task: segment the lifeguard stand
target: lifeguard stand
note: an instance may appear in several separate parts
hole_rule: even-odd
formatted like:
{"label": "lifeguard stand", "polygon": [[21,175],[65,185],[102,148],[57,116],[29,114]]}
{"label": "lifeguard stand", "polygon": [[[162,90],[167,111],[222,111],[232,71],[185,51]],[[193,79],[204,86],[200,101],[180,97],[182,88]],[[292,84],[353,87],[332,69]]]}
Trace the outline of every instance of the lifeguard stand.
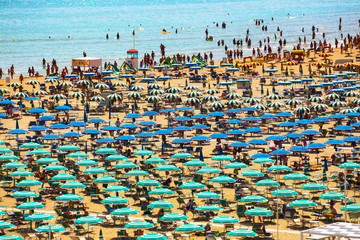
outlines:
{"label": "lifeguard stand", "polygon": [[138,69],[138,51],[134,49],[131,49],[127,51],[127,58],[125,59],[126,63],[127,63],[131,66],[136,69]]}

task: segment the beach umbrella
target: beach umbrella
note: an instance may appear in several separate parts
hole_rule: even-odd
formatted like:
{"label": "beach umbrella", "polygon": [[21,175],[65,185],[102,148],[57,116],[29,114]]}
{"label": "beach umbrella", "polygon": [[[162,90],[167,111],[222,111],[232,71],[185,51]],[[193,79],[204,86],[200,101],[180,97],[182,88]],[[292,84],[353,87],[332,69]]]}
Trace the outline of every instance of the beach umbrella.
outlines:
{"label": "beach umbrella", "polygon": [[98,164],[99,163],[93,160],[82,160],[80,161],[75,163],[76,165],[83,166],[93,166]]}
{"label": "beach umbrella", "polygon": [[118,208],[120,209],[116,209],[110,213],[113,215],[116,215],[125,216],[129,215],[138,214],[139,212],[140,211],[130,208]]}
{"label": "beach umbrella", "polygon": [[226,233],[226,234],[230,236],[243,237],[255,237],[259,235],[255,232],[251,230],[245,229],[236,229],[231,231]]}
{"label": "beach umbrella", "polygon": [[240,201],[245,202],[260,202],[267,201],[269,200],[264,197],[256,195],[249,195],[247,196],[246,196],[240,199]]}
{"label": "beach umbrella", "polygon": [[123,191],[129,191],[130,189],[126,187],[118,185],[113,185],[104,189],[106,191],[112,191],[116,192]]}
{"label": "beach umbrella", "polygon": [[174,194],[175,192],[169,189],[165,188],[157,188],[155,189],[154,189],[150,191],[149,190],[149,194],[156,195],[165,195]]}
{"label": "beach umbrella", "polygon": [[327,109],[328,109],[328,106],[325,104],[316,104],[312,106],[311,105],[311,110],[318,112],[322,112]]}
{"label": "beach umbrella", "polygon": [[67,170],[69,169],[64,166],[60,165],[51,165],[43,168],[46,170],[55,171]]}
{"label": "beach umbrella", "polygon": [[154,226],[154,225],[148,222],[144,221],[133,221],[129,223],[124,226],[126,228],[143,229],[150,228]]}
{"label": "beach umbrella", "polygon": [[193,157],[195,156],[189,153],[184,152],[180,152],[178,153],[177,153],[171,156],[173,158],[184,158]]}
{"label": "beach umbrella", "polygon": [[68,174],[58,174],[56,175],[52,177],[51,176],[51,180],[57,180],[61,181],[66,180],[71,180],[76,179],[76,177],[72,175]]}
{"label": "beach umbrella", "polygon": [[164,91],[162,90],[153,90],[149,92],[149,95],[159,95],[164,94]]}
{"label": "beach umbrella", "polygon": [[125,161],[127,162],[124,162],[114,165],[114,167],[121,168],[132,168],[139,167],[139,166],[131,162]]}
{"label": "beach umbrella", "polygon": [[291,207],[312,207],[317,206],[317,203],[314,202],[309,200],[296,200],[292,202],[288,205]]}
{"label": "beach umbrella", "polygon": [[219,211],[224,209],[220,207],[215,205],[202,205],[204,206],[199,206],[195,208],[195,210],[202,211]]}
{"label": "beach umbrella", "polygon": [[349,205],[341,207],[340,210],[347,211],[351,211],[355,212],[360,211],[360,205],[358,204],[349,204]]}
{"label": "beach umbrella", "polygon": [[18,93],[15,93],[11,96],[15,98],[21,98],[19,99],[24,98],[30,97],[29,96],[29,95],[25,93],[21,92],[16,92]]}
{"label": "beach umbrella", "polygon": [[99,91],[103,91],[105,89],[109,89],[110,88],[109,85],[101,83],[99,83],[95,85],[94,88],[99,89],[101,90]]}
{"label": "beach umbrella", "polygon": [[283,96],[276,94],[272,94],[274,95],[268,95],[266,98],[270,100],[276,100],[283,99]]}
{"label": "beach umbrella", "polygon": [[112,94],[111,94],[107,96],[107,98],[113,101],[121,101],[123,99],[122,96],[116,93]]}
{"label": "beach umbrella", "polygon": [[198,189],[206,187],[206,185],[196,182],[187,182],[179,186],[180,188],[187,189]]}
{"label": "beach umbrella", "polygon": [[157,233],[147,233],[137,238],[137,240],[165,240],[169,237],[167,237],[161,234]]}
{"label": "beach umbrella", "polygon": [[66,99],[68,98],[64,95],[60,94],[56,94],[49,97],[49,99],[57,100]]}
{"label": "beach umbrella", "polygon": [[219,109],[223,109],[225,106],[223,103],[219,102],[213,102],[208,105],[210,108]]}
{"label": "beach umbrella", "polygon": [[339,99],[340,97],[340,95],[333,93],[334,94],[329,94],[325,96],[326,99],[331,100]]}
{"label": "beach umbrella", "polygon": [[66,157],[77,158],[84,158],[89,157],[89,154],[81,152],[73,152],[75,153],[70,153],[66,155]]}
{"label": "beach umbrella", "polygon": [[138,155],[142,156],[145,155],[149,156],[150,155],[154,155],[155,153],[151,151],[147,150],[141,150],[133,153],[135,154],[133,155]]}
{"label": "beach umbrella", "polygon": [[[3,167],[10,168],[22,168],[20,167],[26,168],[27,166],[28,165],[18,162],[11,162],[4,164]],[[4,157],[2,157],[7,155],[2,155],[1,157],[0,155],[0,160],[4,160]],[[8,155],[11,156],[13,155]],[[6,160],[8,160],[7,158]]]}
{"label": "beach umbrella", "polygon": [[165,164],[167,165],[161,165],[155,168],[155,170],[162,171],[176,171],[180,169],[177,167],[177,166],[169,164]]}
{"label": "beach umbrella", "polygon": [[292,173],[288,174],[283,177],[284,179],[297,180],[304,180],[309,178],[309,177],[303,174],[299,173]]}
{"label": "beach umbrella", "polygon": [[327,192],[329,193],[325,193],[319,196],[321,197],[318,198],[323,199],[344,199],[345,197],[346,196],[342,194],[337,192]]}
{"label": "beach umbrella", "polygon": [[194,92],[190,92],[186,95],[190,98],[197,98],[203,95],[201,94],[203,93],[196,91],[192,91]]}
{"label": "beach umbrella", "polygon": [[301,105],[302,103],[302,101],[294,99],[287,101],[286,104],[292,106]]}
{"label": "beach umbrella", "polygon": [[259,102],[261,101],[256,98],[245,98],[244,101],[244,103],[255,104],[261,103]]}
{"label": "beach umbrella", "polygon": [[300,114],[309,113],[310,111],[310,109],[306,107],[298,107],[294,109],[294,112],[298,114]]}
{"label": "beach umbrella", "polygon": [[312,97],[308,99],[308,102],[314,102],[318,103],[325,102],[325,98],[319,97]]}
{"label": "beach umbrella", "polygon": [[183,214],[177,213],[169,213],[165,215],[160,218],[161,220],[166,221],[179,221],[186,220],[189,218]]}
{"label": "beach umbrella", "polygon": [[241,95],[236,93],[232,93],[228,94],[224,97],[227,99],[240,99],[241,97]]}
{"label": "beach umbrella", "polygon": [[46,77],[45,80],[45,82],[53,84],[54,83],[58,83],[59,82],[58,78],[59,79],[58,77],[54,78],[55,77]]}
{"label": "beach umbrella", "polygon": [[9,90],[5,88],[0,88],[0,94],[10,93],[10,90]]}
{"label": "beach umbrella", "polygon": [[60,150],[71,151],[79,150],[80,148],[80,147],[73,145],[61,145],[63,146],[60,146],[56,149]]}
{"label": "beach umbrella", "polygon": [[162,200],[158,200],[156,201],[155,201],[148,205],[148,207],[153,208],[171,208],[175,206],[171,203],[167,201]]}
{"label": "beach umbrella", "polygon": [[136,183],[138,184],[136,185],[145,186],[159,186],[162,184],[159,181],[151,179],[145,179]]}
{"label": "beach umbrella", "polygon": [[232,162],[234,163],[225,164],[224,167],[229,168],[244,168],[249,167],[249,165],[239,162]]}
{"label": "beach umbrella", "polygon": [[149,173],[145,171],[141,170],[134,170],[130,171],[126,173],[125,174],[125,175],[134,176],[149,175]]}
{"label": "beach umbrella", "polygon": [[260,163],[262,164],[267,163],[271,163],[275,162],[275,160],[268,158],[258,158],[252,161],[254,163]]}
{"label": "beach umbrella", "polygon": [[38,221],[51,220],[56,218],[53,215],[45,213],[36,213],[31,215],[30,215],[26,217],[25,216],[25,220],[30,221]]}
{"label": "beach umbrella", "polygon": [[72,88],[73,86],[73,84],[69,82],[62,82],[57,85],[60,86],[62,88]]}
{"label": "beach umbrella", "polygon": [[245,215],[256,216],[270,216],[274,214],[269,210],[262,208],[253,208],[244,212]]}
{"label": "beach umbrella", "polygon": [[57,197],[56,196],[56,200],[63,201],[79,201],[83,200],[83,197],[79,196],[80,195],[70,194],[63,194],[61,195]]}
{"label": "beach umbrella", "polygon": [[298,195],[298,192],[294,191],[295,190],[285,189],[277,189],[279,190],[275,190],[271,192],[272,195],[281,196],[286,196],[286,197],[290,196],[294,196]]}
{"label": "beach umbrella", "polygon": [[66,229],[64,227],[57,225],[43,225],[35,229],[36,231],[41,232],[64,232]]}
{"label": "beach umbrella", "polygon": [[102,203],[111,204],[124,204],[130,202],[126,199],[121,197],[110,196],[112,197],[108,197],[104,199],[101,201]]}
{"label": "beach umbrella", "polygon": [[212,95],[215,94],[219,93],[220,91],[216,89],[208,89],[204,91],[204,93]]}
{"label": "beach umbrella", "polygon": [[45,206],[44,204],[37,202],[27,202],[23,203],[17,206],[16,208],[26,210],[33,209],[44,208]]}
{"label": "beach umbrella", "polygon": [[0,240],[23,240],[23,238],[19,236],[15,235],[2,235],[1,237],[0,235]]}
{"label": "beach umbrella", "polygon": [[121,82],[115,82],[114,84],[113,82],[111,86],[114,87],[126,87],[127,85],[125,83]]}
{"label": "beach umbrella", "polygon": [[198,231],[204,230],[204,228],[195,224],[185,224],[180,226],[176,228],[175,227],[175,231],[185,232],[189,232]]}
{"label": "beach umbrella", "polygon": [[256,170],[247,170],[240,173],[240,174],[247,177],[261,177],[265,175],[263,173]]}
{"label": "beach umbrella", "polygon": [[19,170],[14,172],[13,172],[8,175],[13,176],[18,176],[23,177],[30,176],[34,176],[35,174],[31,172],[24,170]]}
{"label": "beach umbrella", "polygon": [[302,186],[301,185],[301,189],[308,190],[322,190],[328,188],[325,185],[317,183],[308,183],[306,184]]}
{"label": "beach umbrella", "polygon": [[216,193],[210,192],[201,192],[194,195],[199,198],[213,199],[220,198],[221,196],[221,195]]}
{"label": "beach umbrella", "polygon": [[90,101],[102,102],[105,101],[105,98],[104,98],[100,96],[93,96],[95,97],[90,97],[89,100]]}
{"label": "beach umbrella", "polygon": [[220,170],[209,167],[210,168],[202,168],[196,171],[196,173],[202,173],[200,174],[205,173],[218,173],[222,172]]}
{"label": "beach umbrella", "polygon": [[259,104],[257,104],[253,106],[255,108],[260,111],[264,111],[268,109],[267,106]]}
{"label": "beach umbrella", "polygon": [[103,176],[101,177],[100,177],[94,180],[95,183],[100,183],[105,184],[117,182],[118,180],[110,176]]}
{"label": "beach umbrella", "polygon": [[26,198],[37,197],[40,195],[34,192],[28,191],[17,191],[19,192],[15,192],[11,194],[12,197],[21,198]]}
{"label": "beach umbrella", "polygon": [[226,101],[225,104],[226,105],[232,107],[236,107],[242,104],[241,103],[239,100],[228,100],[230,101]]}
{"label": "beach umbrella", "polygon": [[261,180],[255,183],[256,186],[273,186],[280,185],[279,183],[273,180],[269,179],[264,179],[262,180]]}
{"label": "beach umbrella", "polygon": [[32,179],[28,180],[23,180],[16,184],[16,186],[22,187],[26,187],[40,185],[42,184],[42,182],[35,180]]}
{"label": "beach umbrella", "polygon": [[83,184],[78,182],[69,182],[65,183],[59,186],[62,188],[74,188],[72,189],[79,188],[83,188],[87,187]]}
{"label": "beach umbrella", "polygon": [[[36,96],[40,96],[47,95],[49,94],[45,91],[41,90],[37,90],[32,92],[31,91],[31,95]],[[36,99],[39,100],[41,99]]]}
{"label": "beach umbrella", "polygon": [[235,223],[240,222],[240,220],[233,217],[227,216],[220,216],[216,217],[210,220],[211,222],[218,223]]}

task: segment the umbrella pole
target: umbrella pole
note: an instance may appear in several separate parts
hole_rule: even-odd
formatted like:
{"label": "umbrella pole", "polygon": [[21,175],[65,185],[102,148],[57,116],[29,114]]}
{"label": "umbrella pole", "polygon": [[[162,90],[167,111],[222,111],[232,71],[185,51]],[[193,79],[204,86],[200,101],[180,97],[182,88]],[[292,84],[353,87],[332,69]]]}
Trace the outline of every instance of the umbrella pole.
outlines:
{"label": "umbrella pole", "polygon": [[[277,240],[279,240],[279,222],[278,211],[279,203],[278,198],[279,184],[276,185],[277,191],[276,198],[277,202],[276,200],[277,204],[276,211],[277,229]],[[278,171],[277,169],[276,176],[276,180],[278,183]],[[278,159],[278,155],[276,155],[277,161]],[[278,164],[278,161],[277,162]]]}
{"label": "umbrella pole", "polygon": [[345,202],[344,201],[345,212],[344,221],[347,222],[347,194],[346,192],[347,188],[346,183],[346,179],[347,171],[346,164],[345,162],[344,175],[344,190],[345,200],[344,198]]}

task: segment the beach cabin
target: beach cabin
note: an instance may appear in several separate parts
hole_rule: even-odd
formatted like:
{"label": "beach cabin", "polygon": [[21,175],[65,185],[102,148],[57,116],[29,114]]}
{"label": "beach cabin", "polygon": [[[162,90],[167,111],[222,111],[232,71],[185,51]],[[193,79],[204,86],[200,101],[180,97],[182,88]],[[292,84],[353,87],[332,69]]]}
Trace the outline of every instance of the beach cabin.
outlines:
{"label": "beach cabin", "polygon": [[93,69],[93,68],[102,70],[102,60],[101,58],[87,57],[82,57],[80,58],[76,58],[72,59],[72,69],[73,71],[77,69],[79,67],[85,71],[86,70]]}
{"label": "beach cabin", "polygon": [[131,49],[127,51],[127,59],[126,57],[125,62],[131,66],[132,67],[136,69],[138,69],[138,51],[134,49]]}

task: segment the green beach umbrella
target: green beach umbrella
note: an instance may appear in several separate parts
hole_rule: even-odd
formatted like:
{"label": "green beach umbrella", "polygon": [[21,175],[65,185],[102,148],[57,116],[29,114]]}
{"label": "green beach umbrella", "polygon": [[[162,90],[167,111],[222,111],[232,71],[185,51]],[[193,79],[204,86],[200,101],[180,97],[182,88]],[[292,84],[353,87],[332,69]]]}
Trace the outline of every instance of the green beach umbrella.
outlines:
{"label": "green beach umbrella", "polygon": [[15,225],[11,223],[3,221],[0,221],[0,229],[12,228],[16,226]]}
{"label": "green beach umbrella", "polygon": [[19,236],[15,235],[2,235],[4,236],[0,236],[0,240],[23,240],[23,238]]}
{"label": "green beach umbrella", "polygon": [[146,155],[154,155],[155,153],[151,151],[147,150],[142,150],[135,152],[132,154],[137,155],[143,156]]}
{"label": "green beach umbrella", "polygon": [[256,216],[270,216],[274,214],[269,210],[262,208],[254,208],[249,210],[248,210],[244,212],[245,215]]}
{"label": "green beach umbrella", "polygon": [[251,230],[245,229],[235,229],[229,232],[227,232],[227,235],[231,236],[242,237],[255,237],[259,235],[255,232]]}
{"label": "green beach umbrella", "polygon": [[265,179],[261,180],[255,183],[255,185],[260,186],[273,186],[280,185],[279,183],[273,180],[269,179]]}
{"label": "green beach umbrella", "polygon": [[216,176],[218,177],[211,178],[210,181],[213,182],[224,183],[233,182],[237,181],[235,179],[227,176]]}
{"label": "green beach umbrella", "polygon": [[327,192],[329,193],[325,193],[319,196],[321,197],[318,198],[323,199],[344,199],[345,197],[345,195],[337,192]]}
{"label": "green beach umbrella", "polygon": [[54,176],[50,179],[53,180],[60,180],[58,181],[67,180],[71,180],[76,179],[76,177],[72,175],[68,174],[58,174]]}
{"label": "green beach umbrella", "polygon": [[69,169],[64,166],[60,165],[51,165],[44,168],[46,170],[59,171],[63,170],[67,170]]}
{"label": "green beach umbrella", "polygon": [[83,184],[79,182],[69,182],[65,183],[59,186],[62,188],[83,188],[87,187]]}
{"label": "green beach umbrella", "polygon": [[80,161],[75,163],[76,165],[83,166],[93,166],[98,164],[99,163],[93,160],[82,160]]}
{"label": "green beach umbrella", "polygon": [[[360,204],[350,204],[346,206],[346,211],[360,211]],[[344,206],[340,208],[340,210],[345,211],[345,206]]]}
{"label": "green beach umbrella", "polygon": [[219,211],[224,209],[220,207],[215,205],[202,205],[204,206],[199,206],[195,208],[195,210],[202,211]]}
{"label": "green beach umbrella", "polygon": [[165,165],[161,165],[155,168],[155,170],[162,171],[176,171],[180,169],[177,167],[177,166],[169,164]]}
{"label": "green beach umbrella", "polygon": [[128,158],[122,155],[118,154],[113,154],[115,155],[110,155],[105,158],[105,160],[119,161],[123,160],[127,160]]}
{"label": "green beach umbrella", "polygon": [[167,195],[174,194],[175,192],[169,189],[165,188],[157,188],[148,192],[150,193],[148,194],[155,195]]}
{"label": "green beach umbrella", "polygon": [[28,191],[17,191],[19,192],[15,192],[10,195],[17,198],[24,198],[37,197],[40,195],[34,192]]}
{"label": "green beach umbrella", "polygon": [[126,187],[118,185],[114,185],[109,187],[108,187],[103,190],[108,191],[112,191],[116,192],[123,191],[129,191],[130,189]]}
{"label": "green beach umbrella", "polygon": [[206,185],[196,182],[187,182],[179,186],[180,188],[187,189],[197,189],[206,187]]}
{"label": "green beach umbrella", "polygon": [[296,200],[292,202],[288,205],[291,207],[311,207],[316,206],[318,205],[314,202],[309,200]]}
{"label": "green beach umbrella", "polygon": [[258,158],[252,161],[254,163],[258,163],[262,164],[267,163],[274,163],[275,161],[275,160],[268,158]]}
{"label": "green beach umbrella", "polygon": [[27,148],[40,148],[44,146],[38,143],[32,142],[28,142],[26,143],[25,143],[21,145],[20,146],[20,147]]}
{"label": "green beach umbrella", "polygon": [[196,167],[199,166],[204,166],[208,164],[204,162],[199,160],[192,160],[187,162],[183,165],[188,166]]}
{"label": "green beach umbrella", "polygon": [[19,162],[10,162],[5,164],[4,163],[3,167],[10,168],[19,168],[24,167],[24,168],[28,166],[24,164]]}
{"label": "green beach umbrella", "polygon": [[114,167],[121,168],[134,168],[139,167],[139,166],[129,161],[125,161],[127,162],[124,162],[114,165]]}
{"label": "green beach umbrella", "polygon": [[221,173],[221,170],[210,167],[208,168],[202,168],[196,171],[196,173]]}
{"label": "green beach umbrella", "polygon": [[44,204],[37,202],[26,202],[24,203],[23,203],[17,206],[18,209],[33,209],[44,208],[45,206]]}
{"label": "green beach umbrella", "polygon": [[157,233],[147,233],[137,238],[137,240],[165,240],[169,237],[167,237],[161,234]]}
{"label": "green beach umbrella", "polygon": [[179,221],[186,220],[190,217],[185,216],[184,214],[178,213],[169,213],[165,215],[160,218],[161,220],[166,221]]}
{"label": "green beach umbrella", "polygon": [[47,164],[55,163],[59,163],[60,162],[56,159],[52,158],[43,158],[39,159],[35,161],[36,163]]}
{"label": "green beach umbrella", "polygon": [[263,173],[256,170],[247,170],[240,173],[240,174],[247,177],[261,177],[265,175]]}
{"label": "green beach umbrella", "polygon": [[175,227],[175,231],[188,232],[197,231],[204,230],[204,228],[198,225],[194,224],[185,224],[180,226],[176,228]]}
{"label": "green beach umbrella", "polygon": [[107,170],[102,168],[94,167],[95,168],[90,168],[83,171],[84,173],[93,174],[98,174],[105,173],[109,172]]}
{"label": "green beach umbrella", "polygon": [[287,189],[279,189],[271,192],[272,195],[285,196],[294,196],[298,194],[299,193],[293,190]]}
{"label": "green beach umbrella", "polygon": [[129,215],[138,214],[139,212],[140,211],[130,208],[120,208],[118,209],[117,209],[111,212],[112,215],[118,215],[122,216]]}
{"label": "green beach umbrella", "polygon": [[43,221],[48,220],[55,219],[55,217],[53,215],[45,213],[37,213],[30,215],[26,217],[25,216],[25,220],[32,221]]}
{"label": "green beach umbrella", "polygon": [[124,204],[130,202],[126,199],[121,197],[110,196],[112,197],[108,197],[102,200],[102,203],[115,204]]}
{"label": "green beach umbrella", "polygon": [[201,192],[194,195],[199,198],[213,199],[220,198],[221,196],[221,195],[216,193],[210,192]]}
{"label": "green beach umbrella", "polygon": [[227,216],[219,216],[217,217],[216,217],[210,220],[211,222],[218,223],[236,223],[241,221],[233,217]]}
{"label": "green beach umbrella", "polygon": [[142,186],[159,186],[162,184],[159,181],[151,179],[145,179],[136,183],[139,185]]}
{"label": "green beach umbrella", "polygon": [[0,160],[17,160],[21,159],[17,156],[9,154],[5,154],[0,156]]}
{"label": "green beach umbrella", "polygon": [[29,180],[23,180],[20,182],[16,184],[16,186],[20,186],[24,187],[31,186],[41,185],[43,183],[37,180],[33,180],[31,179]]}
{"label": "green beach umbrella", "polygon": [[57,225],[44,225],[42,226],[35,229],[35,230],[39,232],[62,232],[66,230],[64,227]]}
{"label": "green beach umbrella", "polygon": [[171,208],[175,206],[171,203],[167,201],[161,200],[157,200],[159,201],[152,202],[152,203],[148,205],[148,207],[155,208]]}
{"label": "green beach umbrella", "polygon": [[306,184],[302,186],[301,185],[301,189],[308,190],[322,190],[328,188],[325,185],[317,183],[308,183]]}
{"label": "green beach umbrella", "polygon": [[268,201],[268,199],[264,197],[257,195],[250,195],[246,196],[240,199],[240,201],[245,202],[259,202]]}
{"label": "green beach umbrella", "polygon": [[113,183],[118,181],[117,179],[110,176],[104,176],[100,177],[94,180],[95,183]]}
{"label": "green beach umbrella", "polygon": [[149,173],[145,171],[141,170],[132,170],[134,171],[130,171],[126,173],[125,174],[125,175],[134,176],[149,175]]}
{"label": "green beach umbrella", "polygon": [[112,148],[103,148],[96,150],[95,153],[98,154],[113,154],[117,153],[117,150]]}
{"label": "green beach umbrella", "polygon": [[79,150],[80,148],[80,147],[73,145],[62,145],[64,146],[60,146],[56,149],[61,150],[72,151],[72,150],[76,151],[74,150]]}
{"label": "green beach umbrella", "polygon": [[284,179],[295,180],[304,180],[309,178],[309,177],[303,174],[299,173],[292,173],[288,174],[283,177]]}
{"label": "green beach umbrella", "polygon": [[182,158],[195,157],[195,156],[189,153],[184,152],[180,152],[178,153],[177,153],[171,156],[173,158]]}
{"label": "green beach umbrella", "polygon": [[151,223],[144,221],[133,221],[129,223],[124,226],[126,228],[143,229],[154,227],[155,226]]}
{"label": "green beach umbrella", "polygon": [[56,196],[56,200],[63,201],[79,201],[83,200],[83,197],[80,196],[75,194],[64,194],[62,195],[61,195],[57,197]]}

